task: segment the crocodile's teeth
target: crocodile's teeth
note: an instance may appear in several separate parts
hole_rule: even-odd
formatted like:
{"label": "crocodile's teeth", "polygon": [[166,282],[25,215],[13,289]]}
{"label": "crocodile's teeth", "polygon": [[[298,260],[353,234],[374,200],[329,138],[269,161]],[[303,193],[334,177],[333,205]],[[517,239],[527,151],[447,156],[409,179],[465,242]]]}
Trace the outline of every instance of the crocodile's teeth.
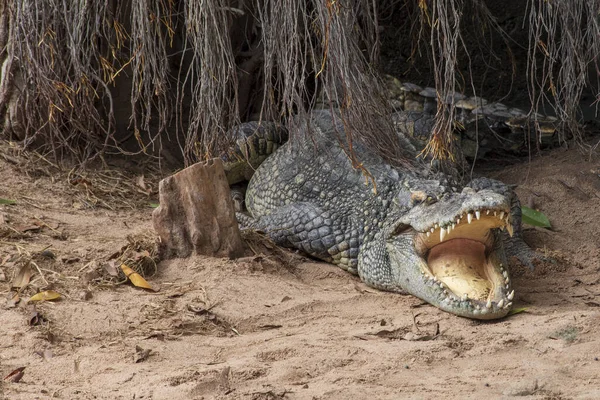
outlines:
{"label": "crocodile's teeth", "polygon": [[456,224],[460,224],[460,218],[457,218],[456,223]]}
{"label": "crocodile's teeth", "polygon": [[487,210],[486,211],[486,215],[489,215],[490,211],[489,209]]}
{"label": "crocodile's teeth", "polygon": [[453,223],[451,226],[452,230],[454,230],[456,226],[457,225]]}
{"label": "crocodile's teeth", "polygon": [[432,232],[427,231],[429,232],[426,232],[426,236],[429,237],[430,237],[431,233]]}
{"label": "crocodile's teeth", "polygon": [[432,227],[430,230],[430,231],[432,234],[435,230],[436,229]]}
{"label": "crocodile's teeth", "polygon": [[490,300],[489,298],[486,304],[486,308],[489,309],[491,308],[492,304],[491,298]]}
{"label": "crocodile's teeth", "polygon": [[499,219],[502,220],[504,219],[504,213],[502,210],[500,213]]}
{"label": "crocodile's teeth", "polygon": [[446,234],[446,230],[443,228],[441,228],[440,231],[440,241],[443,241]]}
{"label": "crocodile's teeth", "polygon": [[512,236],[513,238],[514,233],[514,229],[512,225],[512,223],[511,225],[510,223],[506,225],[506,228],[511,238]]}
{"label": "crocodile's teeth", "polygon": [[508,276],[508,272],[505,270],[503,270],[502,275],[505,277],[503,278],[507,278]]}
{"label": "crocodile's teeth", "polygon": [[497,216],[497,212],[495,210],[494,212],[494,216]]}
{"label": "crocodile's teeth", "polygon": [[476,211],[475,213],[477,220],[480,220],[481,216],[480,211]]}
{"label": "crocodile's teeth", "polygon": [[439,228],[439,226],[437,223],[434,225],[435,229]]}
{"label": "crocodile's teeth", "polygon": [[504,307],[505,309],[509,309],[512,305],[513,304],[512,302],[508,302]]}
{"label": "crocodile's teeth", "polygon": [[469,224],[471,224],[473,216],[471,213],[467,213],[467,219]]}
{"label": "crocodile's teeth", "polygon": [[467,301],[468,299],[468,294],[465,293],[465,295],[464,293],[461,299],[463,301]]}
{"label": "crocodile's teeth", "polygon": [[512,301],[514,297],[514,292],[515,294],[514,290],[512,291],[507,295],[507,299],[510,301]]}
{"label": "crocodile's teeth", "polygon": [[502,308],[504,305],[504,299],[501,299],[497,304],[498,308]]}

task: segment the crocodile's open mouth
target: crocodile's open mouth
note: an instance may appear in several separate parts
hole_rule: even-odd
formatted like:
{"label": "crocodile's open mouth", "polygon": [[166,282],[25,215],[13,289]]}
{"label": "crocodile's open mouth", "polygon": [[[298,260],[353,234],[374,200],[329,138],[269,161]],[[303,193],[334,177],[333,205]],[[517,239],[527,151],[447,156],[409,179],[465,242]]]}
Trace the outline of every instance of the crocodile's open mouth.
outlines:
{"label": "crocodile's open mouth", "polygon": [[512,237],[513,230],[508,210],[498,210],[482,209],[456,216],[453,220],[442,225],[436,224],[424,233],[418,233],[415,238],[416,249],[425,262],[421,264],[423,278],[426,284],[439,286],[442,293],[442,302],[454,306],[471,309],[474,315],[496,314],[511,307],[514,291],[510,291],[510,281],[507,271],[502,263],[503,256],[499,254],[497,229],[507,229]]}

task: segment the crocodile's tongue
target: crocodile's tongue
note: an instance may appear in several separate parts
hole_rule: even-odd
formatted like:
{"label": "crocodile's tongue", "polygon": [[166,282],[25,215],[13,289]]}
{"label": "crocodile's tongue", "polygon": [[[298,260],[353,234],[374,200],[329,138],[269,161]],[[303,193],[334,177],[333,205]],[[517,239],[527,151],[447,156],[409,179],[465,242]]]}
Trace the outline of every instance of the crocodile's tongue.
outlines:
{"label": "crocodile's tongue", "polygon": [[434,276],[446,285],[454,294],[460,298],[466,294],[470,299],[474,299],[485,302],[493,287],[493,282],[489,279],[486,273],[486,265],[487,261],[485,253],[486,249],[484,244],[474,240],[461,238],[444,241],[430,249],[427,261],[430,269]]}

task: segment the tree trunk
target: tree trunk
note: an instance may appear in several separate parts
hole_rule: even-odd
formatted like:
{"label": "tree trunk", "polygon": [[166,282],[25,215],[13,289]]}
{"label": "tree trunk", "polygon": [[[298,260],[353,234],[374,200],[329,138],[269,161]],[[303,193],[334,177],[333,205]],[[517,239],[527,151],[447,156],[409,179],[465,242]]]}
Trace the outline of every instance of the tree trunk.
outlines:
{"label": "tree trunk", "polygon": [[23,140],[25,132],[23,122],[23,115],[19,113],[18,100],[18,95],[22,88],[22,79],[16,64],[17,62],[14,56],[14,43],[11,39],[14,27],[10,12],[11,0],[0,0],[0,109],[0,114],[2,118],[0,121],[0,131],[4,132],[5,138],[14,138],[18,140]]}
{"label": "tree trunk", "polygon": [[236,221],[228,183],[220,159],[212,159],[205,163],[197,163],[161,181],[159,185],[159,195],[160,205],[153,213],[154,228],[160,237],[159,253],[162,258],[183,257],[198,254],[235,258],[243,255],[244,250],[238,225]]}

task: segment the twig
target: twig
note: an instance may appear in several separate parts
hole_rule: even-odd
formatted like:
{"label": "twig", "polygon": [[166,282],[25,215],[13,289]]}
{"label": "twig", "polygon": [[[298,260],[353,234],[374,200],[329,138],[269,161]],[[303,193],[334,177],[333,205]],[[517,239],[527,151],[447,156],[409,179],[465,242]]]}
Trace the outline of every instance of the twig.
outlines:
{"label": "twig", "polygon": [[35,216],[33,216],[33,218],[40,222],[42,225],[48,228],[54,232],[58,234],[62,234],[62,232],[60,232],[50,226],[45,222],[39,218]]}
{"label": "twig", "polygon": [[44,281],[47,284],[45,285],[49,285],[49,283],[45,278],[44,274],[43,274],[41,269],[40,268],[34,261],[30,260],[30,264],[31,264],[37,269],[40,276]]}

